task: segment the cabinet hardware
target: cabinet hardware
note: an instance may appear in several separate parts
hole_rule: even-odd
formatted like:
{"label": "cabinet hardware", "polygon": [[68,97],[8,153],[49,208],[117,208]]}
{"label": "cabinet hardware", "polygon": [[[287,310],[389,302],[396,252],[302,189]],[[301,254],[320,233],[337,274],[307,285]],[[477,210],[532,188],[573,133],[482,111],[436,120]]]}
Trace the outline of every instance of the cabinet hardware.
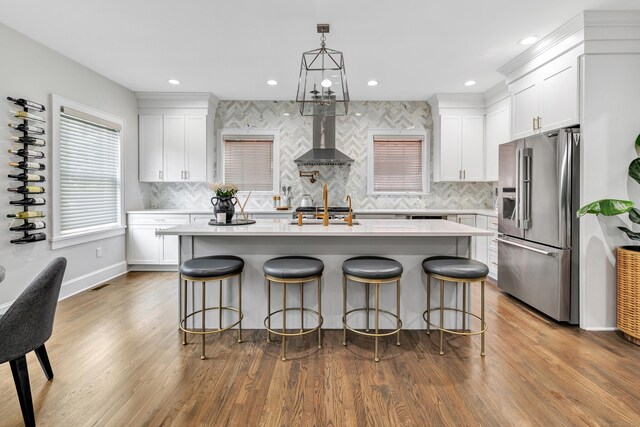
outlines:
{"label": "cabinet hardware", "polygon": [[163,178],[163,174],[161,170],[158,171],[158,176],[161,181]]}
{"label": "cabinet hardware", "polygon": [[497,266],[498,264],[497,263],[492,261],[491,264],[492,262],[492,264]]}
{"label": "cabinet hardware", "polygon": [[184,180],[184,171],[181,171],[181,179]]}
{"label": "cabinet hardware", "polygon": [[463,179],[466,179],[466,170],[463,170]]}
{"label": "cabinet hardware", "polygon": [[541,128],[541,117],[538,116],[537,118],[537,122],[538,130],[542,129]]}
{"label": "cabinet hardware", "polygon": [[459,170],[459,179],[462,179],[462,170]]}
{"label": "cabinet hardware", "polygon": [[536,117],[533,117],[532,120],[532,131],[535,131],[536,129]]}
{"label": "cabinet hardware", "polygon": [[185,171],[185,180],[188,180],[189,178],[189,171]]}

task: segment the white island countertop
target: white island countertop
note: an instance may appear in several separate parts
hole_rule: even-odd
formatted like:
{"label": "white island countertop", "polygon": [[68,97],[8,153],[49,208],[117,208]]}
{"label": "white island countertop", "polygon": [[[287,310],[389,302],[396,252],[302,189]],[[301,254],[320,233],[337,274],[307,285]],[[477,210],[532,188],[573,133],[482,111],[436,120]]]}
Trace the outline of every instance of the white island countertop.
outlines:
{"label": "white island countertop", "polygon": [[398,219],[394,220],[360,219],[354,220],[354,225],[350,227],[343,223],[339,224],[333,223],[326,227],[318,224],[298,226],[289,219],[258,219],[255,224],[234,226],[217,226],[204,223],[186,224],[156,231],[158,235],[199,236],[352,236],[368,236],[383,237],[387,236],[408,237],[458,237],[491,236],[493,232],[445,220],[406,220]]}
{"label": "white island countertop", "polygon": [[[394,209],[381,209],[373,208],[363,209],[353,208],[354,215],[445,215],[457,215],[472,214],[496,217],[497,213],[494,209],[476,208],[436,208]],[[191,214],[195,215],[204,214],[212,214],[212,209],[171,209],[157,208],[155,209],[131,210],[126,214]],[[246,209],[246,213],[259,215],[266,214],[292,215],[296,209],[283,210],[269,209],[270,210]]]}

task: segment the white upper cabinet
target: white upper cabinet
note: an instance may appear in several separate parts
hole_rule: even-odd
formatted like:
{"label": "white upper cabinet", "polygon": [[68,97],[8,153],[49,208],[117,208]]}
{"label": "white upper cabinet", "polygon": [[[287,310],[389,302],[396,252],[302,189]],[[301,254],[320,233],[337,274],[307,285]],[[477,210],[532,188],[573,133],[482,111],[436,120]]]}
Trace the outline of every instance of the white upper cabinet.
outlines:
{"label": "white upper cabinet", "polygon": [[499,145],[511,141],[510,122],[510,103],[508,98],[507,98],[487,108],[486,119],[485,148],[485,179],[488,181],[498,181],[498,167]]}
{"label": "white upper cabinet", "polygon": [[570,51],[535,70],[510,84],[512,119],[513,139],[529,136],[537,133],[568,126],[579,124],[578,79],[578,55],[576,51]]}
{"label": "white upper cabinet", "polygon": [[184,115],[164,115],[163,119],[164,139],[164,181],[172,182],[184,180],[185,161],[185,120]]}
{"label": "white upper cabinet", "polygon": [[461,173],[462,145],[462,115],[440,115],[440,122],[439,162],[440,168],[439,181],[459,181],[462,177]]}
{"label": "white upper cabinet", "polygon": [[140,154],[139,161],[139,181],[144,182],[153,182],[162,181],[163,177],[163,152],[162,148],[163,144],[163,120],[162,115],[139,115],[139,150]]}
{"label": "white upper cabinet", "polygon": [[206,116],[200,115],[187,115],[185,118],[185,162],[186,180],[194,182],[203,182],[207,180],[206,155],[207,155],[206,144],[201,142],[206,140]]}
{"label": "white upper cabinet", "polygon": [[463,181],[481,181],[485,180],[484,173],[484,132],[485,128],[484,117],[482,114],[473,115],[466,114],[462,116],[462,160],[461,165]]}

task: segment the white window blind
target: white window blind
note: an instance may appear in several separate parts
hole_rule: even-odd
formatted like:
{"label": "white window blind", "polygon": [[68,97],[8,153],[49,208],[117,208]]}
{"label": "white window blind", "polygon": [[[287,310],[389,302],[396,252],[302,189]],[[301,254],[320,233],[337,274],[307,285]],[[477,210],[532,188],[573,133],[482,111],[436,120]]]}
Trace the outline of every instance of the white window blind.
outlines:
{"label": "white window blind", "polygon": [[118,226],[120,222],[120,131],[117,125],[110,126],[102,120],[97,118],[93,122],[90,116],[82,113],[74,115],[75,110],[65,109],[60,115],[60,151],[59,155],[60,195],[60,234],[68,234],[89,229],[104,228],[111,226]]}
{"label": "white window blind", "polygon": [[373,177],[373,192],[424,192],[423,185],[423,149],[424,145],[422,139],[410,138],[394,138],[373,136],[373,154],[374,158]]}
{"label": "white window blind", "polygon": [[260,138],[253,137],[249,138],[224,138],[224,182],[238,185],[239,191],[273,191],[274,169],[273,161],[274,157],[273,148],[273,138]]}

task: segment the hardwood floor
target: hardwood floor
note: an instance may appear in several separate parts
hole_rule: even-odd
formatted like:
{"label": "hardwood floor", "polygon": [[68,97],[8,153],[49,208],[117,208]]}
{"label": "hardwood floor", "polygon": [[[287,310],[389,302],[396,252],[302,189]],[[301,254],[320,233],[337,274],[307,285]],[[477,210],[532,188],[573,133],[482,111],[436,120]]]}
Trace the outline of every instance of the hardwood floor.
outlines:
{"label": "hardwood floor", "polygon": [[[560,326],[526,308],[490,285],[487,290],[487,357],[479,357],[479,337],[446,337],[445,356],[438,356],[438,332],[428,337],[424,331],[402,332],[402,346],[396,347],[394,336],[380,341],[381,362],[372,362],[372,341],[350,334],[348,347],[341,346],[341,331],[324,331],[324,349],[316,349],[316,335],[289,340],[288,362],[279,361],[279,343],[266,344],[264,331],[244,331],[244,343],[237,344],[234,330],[207,339],[208,360],[200,361],[198,344],[183,346],[176,325],[177,282],[173,273],[131,273],[98,290],[85,292],[59,303],[53,335],[47,347],[56,378],[47,382],[33,353],[28,356],[36,419],[40,426],[209,425],[258,426],[445,425],[640,425],[640,348],[624,341],[613,332],[589,333],[574,327]],[[18,426],[23,423],[8,362],[0,366],[0,426]]]}

